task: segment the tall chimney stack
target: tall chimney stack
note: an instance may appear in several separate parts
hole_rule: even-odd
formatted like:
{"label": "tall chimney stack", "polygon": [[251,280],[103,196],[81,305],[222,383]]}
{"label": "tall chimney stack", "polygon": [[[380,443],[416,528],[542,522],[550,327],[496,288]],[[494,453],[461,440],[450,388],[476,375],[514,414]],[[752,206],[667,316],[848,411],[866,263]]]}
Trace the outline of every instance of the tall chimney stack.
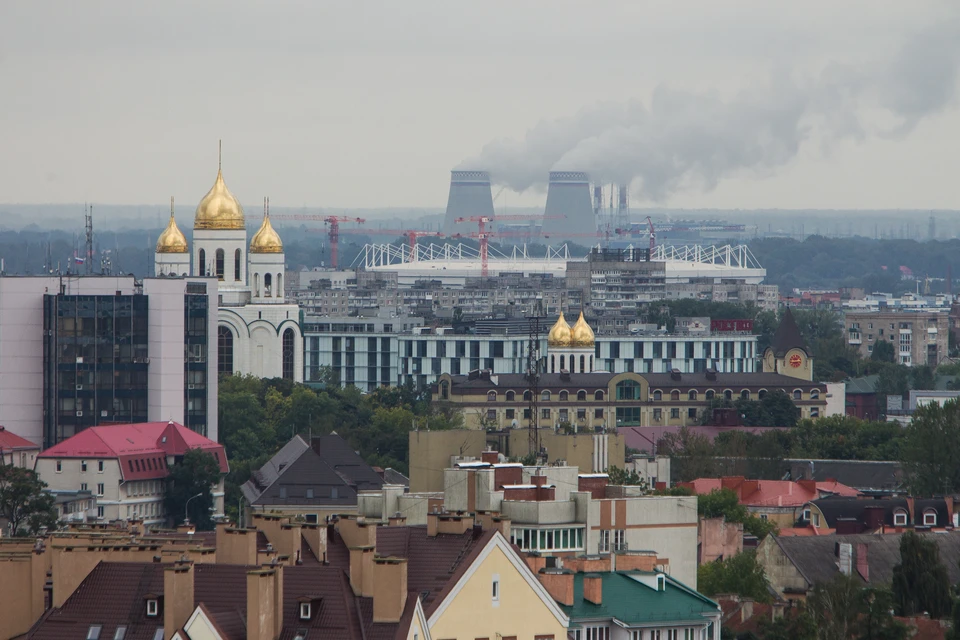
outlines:
{"label": "tall chimney stack", "polygon": [[448,236],[458,233],[468,233],[477,231],[477,224],[472,222],[456,223],[455,219],[463,217],[481,216],[494,217],[494,210],[489,171],[478,170],[466,171],[453,170],[451,174],[451,180],[447,206],[444,221],[443,233]]}
{"label": "tall chimney stack", "polygon": [[[561,216],[555,219],[549,218],[543,221],[543,236],[549,236],[548,244],[569,239],[587,246],[596,244],[597,240],[585,234],[596,234],[597,225],[588,176],[585,172],[573,171],[550,171],[547,198],[544,212],[545,216]],[[574,236],[564,234],[580,234]]]}

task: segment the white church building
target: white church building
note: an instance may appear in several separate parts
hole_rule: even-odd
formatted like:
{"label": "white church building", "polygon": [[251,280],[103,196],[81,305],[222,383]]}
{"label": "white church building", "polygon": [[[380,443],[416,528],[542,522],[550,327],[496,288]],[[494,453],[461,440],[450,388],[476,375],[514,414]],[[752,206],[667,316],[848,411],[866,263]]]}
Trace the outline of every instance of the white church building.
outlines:
{"label": "white church building", "polygon": [[219,281],[217,343],[218,373],[246,375],[269,378],[277,377],[303,382],[303,344],[298,305],[284,300],[284,257],[282,240],[272,226],[266,206],[260,228],[248,242],[243,209],[224,181],[219,169],[215,183],[196,208],[192,251],[177,225],[172,208],[169,223],[158,239],[155,256],[155,276],[216,276]]}

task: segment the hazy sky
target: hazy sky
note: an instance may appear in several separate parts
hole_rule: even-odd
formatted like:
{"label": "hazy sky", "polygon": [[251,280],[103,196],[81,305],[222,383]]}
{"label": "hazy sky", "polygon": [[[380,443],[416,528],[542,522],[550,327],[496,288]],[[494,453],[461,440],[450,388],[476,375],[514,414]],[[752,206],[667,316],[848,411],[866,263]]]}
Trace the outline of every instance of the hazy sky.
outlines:
{"label": "hazy sky", "polygon": [[[163,203],[172,193],[180,204],[197,203],[216,177],[217,139],[224,139],[223,167],[228,186],[249,206],[269,195],[275,205],[326,207],[443,206],[451,169],[477,157],[503,166],[483,166],[513,184],[527,184],[558,161],[596,166],[559,166],[634,177],[634,205],[735,208],[959,208],[960,114],[956,93],[959,34],[955,2],[707,0],[701,2],[429,1],[356,2],[167,0],[163,2],[0,0],[0,202]],[[544,200],[535,186],[522,195],[506,190],[497,205],[535,204]]]}

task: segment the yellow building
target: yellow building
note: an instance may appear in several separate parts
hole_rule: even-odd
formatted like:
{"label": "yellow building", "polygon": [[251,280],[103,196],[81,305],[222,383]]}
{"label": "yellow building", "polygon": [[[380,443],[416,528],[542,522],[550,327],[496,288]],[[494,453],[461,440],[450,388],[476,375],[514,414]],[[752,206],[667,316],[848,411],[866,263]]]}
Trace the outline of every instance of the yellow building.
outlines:
{"label": "yellow building", "polygon": [[778,373],[783,375],[808,381],[813,381],[813,359],[789,308],[786,308],[770,345],[764,352],[762,366],[764,373]]}

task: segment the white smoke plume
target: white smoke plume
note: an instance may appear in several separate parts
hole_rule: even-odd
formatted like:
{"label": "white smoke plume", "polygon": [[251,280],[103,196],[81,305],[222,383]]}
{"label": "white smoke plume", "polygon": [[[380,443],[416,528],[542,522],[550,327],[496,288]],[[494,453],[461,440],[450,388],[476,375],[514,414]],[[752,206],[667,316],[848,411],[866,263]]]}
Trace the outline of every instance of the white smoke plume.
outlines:
{"label": "white smoke plume", "polygon": [[792,160],[804,142],[817,133],[825,145],[846,138],[863,139],[869,136],[901,136],[910,132],[921,120],[955,103],[960,62],[960,20],[947,20],[914,35],[889,59],[866,65],[829,65],[816,78],[798,79],[789,73],[776,73],[768,83],[741,92],[727,101],[712,93],[693,93],[659,86],[647,104],[640,101],[597,104],[567,118],[537,123],[522,140],[496,140],[485,145],[479,154],[457,168],[489,170],[494,181],[517,191],[543,186],[551,170],[583,170],[606,181],[631,184],[634,192],[656,202],[680,190],[712,190],[721,179],[740,174],[768,175]]}

